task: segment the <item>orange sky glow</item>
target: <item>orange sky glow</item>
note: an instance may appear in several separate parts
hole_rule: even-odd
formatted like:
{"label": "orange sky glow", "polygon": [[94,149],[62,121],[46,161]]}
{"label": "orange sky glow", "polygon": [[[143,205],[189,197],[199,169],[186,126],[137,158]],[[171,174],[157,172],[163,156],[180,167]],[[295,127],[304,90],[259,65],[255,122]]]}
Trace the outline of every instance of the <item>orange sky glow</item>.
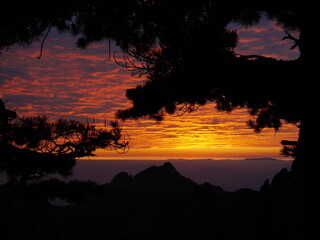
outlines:
{"label": "orange sky glow", "polygon": [[[116,64],[114,60],[109,60],[107,43],[96,44],[85,50],[77,49],[75,45],[75,38],[55,33],[51,33],[46,41],[42,58],[37,60],[41,43],[36,43],[27,48],[13,47],[0,56],[0,97],[5,101],[7,106],[17,111],[19,116],[48,115],[52,120],[62,117],[69,119],[93,122],[102,127],[104,122],[113,120],[115,111],[131,106],[125,95],[126,90],[144,82],[145,78],[132,77],[128,71]],[[284,139],[291,140],[297,139],[298,131],[296,126],[286,124],[277,132],[269,128],[258,134],[254,133],[246,124],[250,117],[246,109],[238,109],[230,113],[219,112],[214,107],[214,103],[210,103],[191,113],[187,113],[180,117],[168,116],[159,124],[153,121],[143,119],[135,121],[120,122],[124,134],[130,139],[130,151],[125,154],[119,154],[113,151],[97,150],[95,159],[172,159],[176,158],[193,159],[211,158],[216,159],[226,158],[271,157],[279,158],[280,141]],[[241,54],[260,54],[285,60],[297,57],[297,51],[290,51],[291,42],[281,41],[285,31],[271,22],[266,22],[261,25],[239,30],[239,47],[235,50]],[[122,55],[119,49],[112,45],[112,52],[120,59]]]}

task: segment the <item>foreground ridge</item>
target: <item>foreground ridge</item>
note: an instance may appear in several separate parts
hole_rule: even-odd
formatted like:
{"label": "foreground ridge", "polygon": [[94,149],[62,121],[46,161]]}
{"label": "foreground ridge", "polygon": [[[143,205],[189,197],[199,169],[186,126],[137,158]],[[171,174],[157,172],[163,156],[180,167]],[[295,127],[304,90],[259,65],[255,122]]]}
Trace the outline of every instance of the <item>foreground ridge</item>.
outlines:
{"label": "foreground ridge", "polygon": [[[158,167],[154,166],[146,169],[133,176],[123,172],[116,175],[110,183],[97,186],[99,190],[86,195],[84,200],[64,207],[51,205],[43,195],[29,193],[26,197],[17,197],[0,210],[0,223],[3,228],[2,234],[10,236],[10,239],[20,239],[35,236],[33,239],[95,239],[103,238],[108,239],[174,239],[178,238],[187,239],[257,239],[268,239],[276,237],[283,237],[283,239],[300,239],[308,234],[313,237],[316,233],[310,223],[307,228],[303,222],[311,222],[308,217],[314,216],[315,212],[307,211],[316,208],[316,201],[305,204],[304,196],[300,196],[294,185],[292,172],[284,169],[274,176],[271,182],[266,181],[259,192],[249,189],[241,189],[231,193],[208,183],[198,184],[180,174],[169,162]],[[0,189],[3,194],[7,189],[3,185]],[[4,206],[4,198],[0,197],[2,205]],[[28,219],[27,223],[22,219]]]}

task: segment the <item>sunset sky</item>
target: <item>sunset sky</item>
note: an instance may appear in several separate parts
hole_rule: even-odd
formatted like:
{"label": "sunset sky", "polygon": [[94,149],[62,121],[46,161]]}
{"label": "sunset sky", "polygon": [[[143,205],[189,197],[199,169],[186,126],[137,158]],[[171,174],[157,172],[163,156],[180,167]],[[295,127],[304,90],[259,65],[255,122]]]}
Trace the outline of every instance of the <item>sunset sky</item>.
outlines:
{"label": "sunset sky", "polygon": [[[53,120],[62,117],[70,119],[93,122],[102,127],[105,120],[109,121],[114,119],[114,114],[117,110],[129,107],[130,103],[125,96],[126,89],[131,88],[146,81],[144,77],[131,76],[130,72],[117,65],[113,59],[109,59],[107,42],[91,45],[86,50],[78,49],[75,44],[76,37],[60,34],[52,30],[45,42],[43,54],[41,59],[36,58],[40,52],[40,41],[26,48],[14,46],[0,56],[0,97],[7,102],[6,106],[17,111],[19,116],[46,115]],[[187,159],[214,158],[279,157],[280,143],[282,139],[293,140],[297,139],[298,129],[294,126],[286,124],[276,133],[272,129],[268,129],[259,134],[255,133],[247,127],[246,122],[250,117],[246,109],[239,109],[229,114],[217,111],[214,107],[214,103],[210,103],[192,113],[188,113],[180,117],[168,116],[159,124],[151,120],[142,119],[135,121],[128,121],[120,123],[126,136],[130,136],[130,151],[125,154],[120,154],[110,151],[96,151],[96,158],[103,159],[156,159],[183,158]],[[298,50],[290,51],[293,42],[280,40],[285,34],[283,30],[272,22],[264,20],[261,24],[248,28],[239,30],[239,44],[236,52],[243,54],[258,54],[279,59],[294,59],[298,57]],[[122,57],[121,50],[112,44],[111,51],[120,61]],[[237,25],[231,25],[230,28],[237,28]]]}

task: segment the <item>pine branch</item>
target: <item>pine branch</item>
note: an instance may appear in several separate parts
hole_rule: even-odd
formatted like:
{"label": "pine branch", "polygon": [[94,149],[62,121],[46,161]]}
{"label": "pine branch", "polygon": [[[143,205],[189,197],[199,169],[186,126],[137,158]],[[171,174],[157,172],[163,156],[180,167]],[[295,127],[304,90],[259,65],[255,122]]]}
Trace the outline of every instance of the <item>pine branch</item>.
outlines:
{"label": "pine branch", "polygon": [[288,39],[293,40],[294,44],[290,49],[291,50],[292,50],[299,46],[300,44],[300,40],[294,37],[286,30],[285,31],[287,35],[282,38],[282,40],[284,40]]}

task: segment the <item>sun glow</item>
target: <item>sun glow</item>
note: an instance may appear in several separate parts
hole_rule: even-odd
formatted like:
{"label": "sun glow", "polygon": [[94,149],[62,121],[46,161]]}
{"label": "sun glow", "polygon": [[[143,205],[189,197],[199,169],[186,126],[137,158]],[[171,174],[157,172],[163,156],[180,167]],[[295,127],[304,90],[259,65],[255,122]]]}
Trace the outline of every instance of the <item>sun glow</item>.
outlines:
{"label": "sun glow", "polygon": [[[1,55],[2,60],[0,64],[1,70],[0,76],[1,96],[7,102],[7,106],[15,110],[21,116],[47,115],[53,120],[61,117],[83,121],[92,121],[104,128],[104,123],[115,119],[114,113],[118,110],[129,107],[130,103],[125,96],[126,90],[144,82],[145,78],[132,77],[129,72],[112,61],[108,60],[105,45],[97,44],[85,50],[75,49],[73,38],[56,34],[47,40],[46,47],[41,60],[37,59],[39,51],[39,46],[35,45],[28,48],[13,48]],[[270,129],[265,130],[259,134],[255,134],[246,124],[250,117],[246,109],[238,109],[229,114],[217,111],[214,103],[209,103],[195,111],[179,117],[168,116],[159,124],[153,121],[144,119],[133,121],[119,122],[124,134],[130,142],[130,149],[128,153],[124,154],[103,150],[98,150],[93,158],[98,159],[114,158],[121,159],[210,158],[272,157],[279,157],[280,141],[283,139],[296,141],[298,130],[295,126],[285,124],[277,133]],[[240,43],[245,44],[257,40],[252,37],[248,36]],[[114,45],[112,49],[120,51]],[[259,33],[265,32],[260,29]]]}

